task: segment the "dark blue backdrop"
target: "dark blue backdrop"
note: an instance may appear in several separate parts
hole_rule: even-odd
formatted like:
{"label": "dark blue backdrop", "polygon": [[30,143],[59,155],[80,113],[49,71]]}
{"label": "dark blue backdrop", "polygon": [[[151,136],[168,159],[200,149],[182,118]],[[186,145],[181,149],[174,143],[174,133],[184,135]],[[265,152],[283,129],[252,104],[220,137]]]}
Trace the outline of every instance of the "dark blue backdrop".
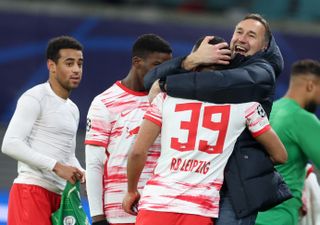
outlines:
{"label": "dark blue backdrop", "polygon": [[[84,76],[80,87],[72,93],[71,97],[79,107],[81,114],[80,128],[84,128],[87,110],[93,97],[108,87],[115,81],[125,76],[130,68],[130,52],[132,44],[138,36],[144,33],[156,33],[168,40],[172,46],[175,56],[187,54],[196,40],[202,35],[219,35],[229,40],[232,34],[232,29],[223,29],[209,26],[201,27],[193,25],[146,22],[125,21],[104,18],[86,17],[68,17],[36,15],[17,13],[0,12],[0,66],[1,82],[0,123],[7,124],[14,110],[17,98],[27,89],[36,84],[46,81],[48,77],[45,58],[45,50],[48,39],[54,36],[65,34],[72,35],[81,41],[85,47],[85,57]],[[276,97],[282,96],[287,88],[290,65],[296,60],[304,58],[319,59],[319,50],[315,47],[320,39],[318,36],[306,36],[276,32],[274,34],[283,54],[285,61],[285,69],[278,82]]]}

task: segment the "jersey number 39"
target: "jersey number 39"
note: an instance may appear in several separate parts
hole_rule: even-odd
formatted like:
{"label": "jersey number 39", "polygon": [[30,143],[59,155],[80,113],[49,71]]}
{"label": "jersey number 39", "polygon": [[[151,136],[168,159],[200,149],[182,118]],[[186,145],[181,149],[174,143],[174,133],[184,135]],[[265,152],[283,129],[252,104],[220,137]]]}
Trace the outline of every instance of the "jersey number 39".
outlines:
{"label": "jersey number 39", "polygon": [[[181,121],[180,125],[180,129],[187,130],[188,132],[187,142],[183,143],[179,142],[178,138],[174,137],[171,138],[171,148],[180,151],[188,151],[197,150],[211,154],[218,154],[222,153],[227,130],[229,120],[230,110],[230,105],[222,105],[206,106],[204,107],[202,121],[199,121],[200,119],[201,108],[204,103],[188,103],[184,104],[176,104],[175,112],[187,111],[191,111],[191,121]],[[209,145],[207,140],[200,140],[197,142],[197,138],[198,128],[199,123],[201,123],[201,127],[209,129],[213,131],[218,131],[217,139],[215,145]],[[213,115],[215,114],[220,114],[220,121],[212,121]],[[200,143],[198,145],[196,149],[196,143]]]}

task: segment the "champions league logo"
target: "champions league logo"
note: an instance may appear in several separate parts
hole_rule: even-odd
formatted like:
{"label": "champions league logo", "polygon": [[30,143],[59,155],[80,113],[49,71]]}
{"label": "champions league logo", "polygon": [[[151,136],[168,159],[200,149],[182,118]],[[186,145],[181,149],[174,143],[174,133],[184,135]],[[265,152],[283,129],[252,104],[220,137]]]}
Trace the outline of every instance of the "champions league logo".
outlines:
{"label": "champions league logo", "polygon": [[75,225],[76,223],[76,221],[75,217],[71,216],[66,216],[63,221],[63,224],[66,225]]}
{"label": "champions league logo", "polygon": [[265,111],[264,110],[261,105],[259,105],[257,106],[257,110],[258,114],[262,117],[265,117],[266,115]]}
{"label": "champions league logo", "polygon": [[90,131],[91,127],[91,119],[89,118],[87,118],[86,129],[86,131]]}

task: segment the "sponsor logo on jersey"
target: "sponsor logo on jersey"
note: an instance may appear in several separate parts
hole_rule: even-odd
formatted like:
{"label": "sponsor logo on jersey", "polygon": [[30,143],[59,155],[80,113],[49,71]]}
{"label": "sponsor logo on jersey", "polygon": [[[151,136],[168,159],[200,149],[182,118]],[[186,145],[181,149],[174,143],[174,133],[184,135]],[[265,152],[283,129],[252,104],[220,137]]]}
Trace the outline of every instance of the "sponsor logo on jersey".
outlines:
{"label": "sponsor logo on jersey", "polygon": [[138,134],[140,127],[140,126],[137,127],[131,130],[128,130],[128,134],[127,138],[128,138],[134,135]]}
{"label": "sponsor logo on jersey", "polygon": [[127,111],[129,112],[121,112],[121,117],[124,117],[128,115],[131,111]]}

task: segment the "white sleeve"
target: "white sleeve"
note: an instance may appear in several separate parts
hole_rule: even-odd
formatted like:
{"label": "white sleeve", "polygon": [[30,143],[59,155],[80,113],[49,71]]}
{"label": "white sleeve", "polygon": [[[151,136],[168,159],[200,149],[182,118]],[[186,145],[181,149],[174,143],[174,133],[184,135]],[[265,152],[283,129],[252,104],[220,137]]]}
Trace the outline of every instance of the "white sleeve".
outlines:
{"label": "white sleeve", "polygon": [[79,161],[76,157],[75,153],[76,147],[76,135],[73,140],[72,149],[73,153],[72,151],[72,156],[70,160],[70,164],[75,167],[76,167],[82,171],[85,172],[85,171],[81,165]]}
{"label": "white sleeve", "polygon": [[[78,168],[79,169],[84,172],[85,172],[84,168],[81,165],[79,161],[76,157],[75,153],[76,149],[76,138],[77,136],[75,135],[72,142],[72,155],[70,159],[70,165],[71,165]],[[78,108],[75,104],[76,109],[78,110],[74,113],[76,113],[75,117],[76,116],[77,123],[79,126],[79,121],[80,113]]]}
{"label": "white sleeve", "polygon": [[23,95],[18,101],[16,109],[14,114],[10,122],[4,137],[2,147],[2,152],[15,159],[36,168],[43,170],[52,170],[55,165],[57,161],[53,159],[35,151],[27,144],[26,140],[30,134],[33,126],[39,115],[41,110],[39,102],[34,98],[27,95]]}
{"label": "white sleeve", "polygon": [[143,118],[148,120],[156,124],[161,127],[162,123],[162,115],[163,105],[164,101],[167,96],[165,93],[161,92],[154,98],[154,99],[148,108]]}
{"label": "white sleeve", "polygon": [[103,183],[104,163],[106,159],[105,148],[101,146],[86,145],[85,149],[86,167],[86,185],[90,212],[91,216],[102,215],[104,214],[103,205],[104,205],[103,200]]}
{"label": "white sleeve", "polygon": [[113,116],[106,107],[104,103],[97,97],[96,97],[91,104],[87,115],[87,127],[86,131],[85,144],[101,146],[107,148],[110,138],[112,126],[111,124],[113,121]]}
{"label": "white sleeve", "polygon": [[253,137],[257,137],[271,128],[270,124],[266,114],[263,108],[260,103],[254,102],[247,110],[246,108],[245,114],[247,126]]}

